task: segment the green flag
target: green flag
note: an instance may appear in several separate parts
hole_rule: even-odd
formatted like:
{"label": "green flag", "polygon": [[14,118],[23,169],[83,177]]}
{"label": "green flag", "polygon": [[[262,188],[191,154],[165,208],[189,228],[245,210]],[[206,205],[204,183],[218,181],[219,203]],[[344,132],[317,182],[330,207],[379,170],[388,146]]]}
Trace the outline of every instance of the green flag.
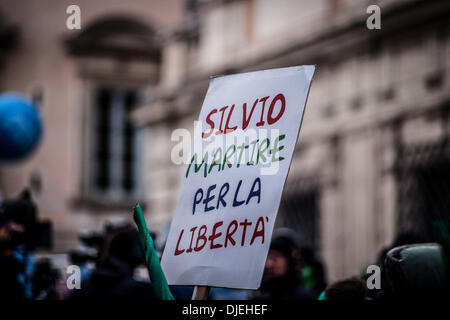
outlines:
{"label": "green flag", "polygon": [[133,209],[133,217],[139,231],[140,238],[144,247],[145,257],[150,278],[153,287],[156,295],[158,299],[163,300],[174,300],[169,288],[164,274],[160,264],[159,258],[156,252],[153,241],[147,229],[146,224],[141,207],[138,203]]}

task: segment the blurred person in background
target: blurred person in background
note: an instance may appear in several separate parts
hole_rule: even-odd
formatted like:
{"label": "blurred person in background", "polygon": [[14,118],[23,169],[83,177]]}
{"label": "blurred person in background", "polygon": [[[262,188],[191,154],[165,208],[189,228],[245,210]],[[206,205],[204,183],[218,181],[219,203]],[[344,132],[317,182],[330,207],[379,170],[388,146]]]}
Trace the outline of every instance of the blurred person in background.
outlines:
{"label": "blurred person in background", "polygon": [[[303,261],[301,255],[301,245],[298,236],[292,231],[275,234],[271,244],[266,263],[260,290],[257,299],[302,300],[311,300],[316,298],[318,294],[315,286],[322,287],[322,280],[318,281],[315,280],[315,274],[321,274],[313,268],[318,266],[312,263],[312,254]],[[307,286],[302,279],[307,280]],[[304,270],[307,270],[304,274]]]}
{"label": "blurred person in background", "polygon": [[[389,282],[386,277],[386,272],[384,264],[386,257],[388,252],[394,248],[406,245],[412,244],[416,244],[425,242],[425,239],[419,235],[411,231],[405,231],[398,234],[391,245],[381,250],[378,256],[376,263],[381,269],[381,274],[380,283],[381,289],[374,289],[369,291],[370,297],[374,299],[384,299],[389,297],[392,293],[392,289]],[[367,278],[367,275],[363,276]]]}
{"label": "blurred person in background", "polygon": [[437,243],[422,243],[416,244],[399,246],[392,249],[387,253],[384,264],[386,280],[389,289],[382,292],[381,298],[388,299],[440,299],[449,297],[449,277],[448,270],[445,259],[445,252],[443,246]]}
{"label": "blurred person in background", "polygon": [[[48,223],[39,223],[37,219],[37,208],[32,199],[29,191],[26,188],[17,199],[3,201],[0,207],[0,281],[1,285],[0,294],[0,298],[15,299],[28,299],[35,298],[37,293],[33,288],[32,280],[35,269],[35,263],[33,254],[33,250],[44,242],[49,246],[50,238],[50,231]],[[43,269],[39,269],[39,273],[34,277],[44,277],[49,276],[42,273]],[[46,230],[41,228],[46,225]],[[46,288],[51,291],[52,289]]]}
{"label": "blurred person in background", "polygon": [[341,302],[371,300],[371,299],[368,295],[368,291],[367,287],[366,282],[358,278],[355,277],[347,279],[338,281],[332,284],[326,288],[324,292],[320,295],[319,300],[325,300]]}
{"label": "blurred person in background", "polygon": [[142,281],[136,280],[134,276],[136,267],[141,264],[145,263],[143,254],[143,250],[139,240],[139,236],[136,229],[128,225],[112,231],[107,234],[102,247],[102,252],[95,268],[87,280],[81,283],[81,289],[73,292],[72,298],[76,299],[89,298],[130,298],[151,299],[155,297],[150,283]]}
{"label": "blurred person in background", "polygon": [[101,247],[103,239],[101,235],[94,232],[90,232],[83,229],[79,236],[81,243],[77,248],[70,251],[69,254],[70,261],[72,265],[77,265],[80,269],[81,282],[84,282],[88,280],[95,266],[95,262],[97,261],[98,257],[98,252]]}
{"label": "blurred person in background", "polygon": [[303,245],[300,249],[300,254],[299,265],[302,283],[305,289],[311,294],[315,296],[319,295],[326,287],[325,273],[325,269],[322,262],[317,258],[313,249]]}
{"label": "blurred person in background", "polygon": [[15,258],[13,252],[14,248],[13,244],[17,235],[23,232],[23,226],[7,220],[4,213],[0,211],[0,281],[1,285],[0,292],[0,300],[8,299],[21,299],[25,297],[25,289],[18,276],[23,273],[24,267],[19,260]]}
{"label": "blurred person in background", "polygon": [[60,278],[58,271],[53,267],[49,259],[42,259],[37,261],[34,269],[33,275],[31,277],[32,288],[33,298],[37,300],[56,300],[60,298],[58,294],[57,287],[57,283]]}

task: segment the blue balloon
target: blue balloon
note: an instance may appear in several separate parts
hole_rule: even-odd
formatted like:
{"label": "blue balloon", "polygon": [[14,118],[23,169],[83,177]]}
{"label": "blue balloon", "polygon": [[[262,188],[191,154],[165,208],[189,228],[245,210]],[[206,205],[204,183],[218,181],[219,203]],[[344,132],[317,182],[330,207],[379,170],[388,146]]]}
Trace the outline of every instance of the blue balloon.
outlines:
{"label": "blue balloon", "polygon": [[7,93],[0,95],[0,160],[13,161],[22,159],[29,155],[36,147],[42,135],[42,123],[41,118],[37,110],[29,100],[25,96],[15,93]]}

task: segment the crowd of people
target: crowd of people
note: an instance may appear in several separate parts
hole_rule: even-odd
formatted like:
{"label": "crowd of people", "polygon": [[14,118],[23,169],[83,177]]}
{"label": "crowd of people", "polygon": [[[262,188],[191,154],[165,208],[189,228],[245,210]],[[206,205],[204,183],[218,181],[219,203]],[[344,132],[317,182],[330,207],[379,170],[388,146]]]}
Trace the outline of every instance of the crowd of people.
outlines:
{"label": "crowd of people", "polygon": [[[78,300],[114,297],[125,298],[156,299],[145,266],[143,251],[136,228],[128,222],[108,223],[101,233],[80,233],[80,246],[68,253],[70,264],[80,267],[80,289],[70,289],[67,285],[67,275],[56,268],[48,257],[37,259],[35,253],[36,248],[48,247],[51,242],[51,228],[49,223],[39,221],[36,206],[29,192],[25,190],[17,199],[1,201],[0,209],[0,299],[28,299],[49,300],[72,299]],[[384,248],[380,253],[375,264],[380,267],[381,272],[378,286],[367,286],[369,273],[327,284],[325,266],[312,248],[303,243],[299,234],[289,229],[277,229],[274,233],[267,259],[260,289],[253,291],[213,288],[210,293],[210,299],[301,300],[355,301],[362,300],[387,300],[421,296],[429,298],[447,296],[449,287],[449,234],[444,230],[441,243],[430,243],[413,233],[401,233],[389,248]],[[191,300],[193,288],[186,286],[170,286],[176,300]],[[164,243],[160,237],[155,241],[158,251],[162,252]]]}

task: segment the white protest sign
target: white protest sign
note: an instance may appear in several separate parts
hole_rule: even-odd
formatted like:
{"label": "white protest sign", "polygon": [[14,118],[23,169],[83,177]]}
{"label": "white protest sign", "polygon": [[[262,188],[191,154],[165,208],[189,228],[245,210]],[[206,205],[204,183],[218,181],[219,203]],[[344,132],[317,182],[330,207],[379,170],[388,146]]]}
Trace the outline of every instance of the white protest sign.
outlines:
{"label": "white protest sign", "polygon": [[249,289],[257,289],[260,284],[283,188],[286,180],[297,139],[315,66],[297,66],[288,68],[276,69],[211,78],[195,131],[191,152],[162,260],[162,267],[170,285],[197,285]]}

